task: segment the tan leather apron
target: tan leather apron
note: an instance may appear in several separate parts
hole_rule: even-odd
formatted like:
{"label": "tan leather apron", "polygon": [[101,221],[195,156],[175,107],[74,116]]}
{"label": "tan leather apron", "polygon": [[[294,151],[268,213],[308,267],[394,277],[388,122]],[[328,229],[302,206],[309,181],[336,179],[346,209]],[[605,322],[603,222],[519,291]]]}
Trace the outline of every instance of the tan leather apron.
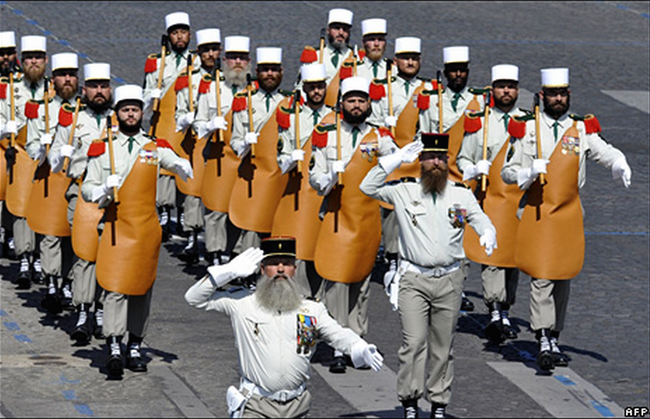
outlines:
{"label": "tan leather apron", "polygon": [[69,237],[71,234],[70,226],[67,217],[68,200],[64,197],[72,181],[62,172],[52,173],[49,162],[46,160],[41,166],[37,167],[36,172],[32,176],[34,179],[28,203],[26,217],[29,226],[35,233],[46,235],[61,237]]}
{"label": "tan leather apron", "polygon": [[[176,106],[176,91],[174,88],[174,81],[161,100],[159,109],[160,113],[160,118],[157,124],[154,137],[168,141],[178,155],[182,151],[181,143],[184,138],[184,132],[176,132],[176,122],[175,118]],[[175,176],[175,173],[161,168],[159,174],[164,175]]]}
{"label": "tan leather apron", "polygon": [[5,201],[9,212],[15,216],[25,218],[27,214],[28,203],[33,183],[32,181],[38,162],[31,159],[25,149],[25,145],[27,134],[27,127],[25,126],[20,130],[16,140],[16,161],[13,167],[13,176],[8,177]]}
{"label": "tan leather apron", "polygon": [[[120,205],[111,204],[105,211],[105,227],[99,243],[96,266],[97,281],[105,290],[128,295],[144,295],[152,286],[156,278],[162,232],[157,216],[155,203],[158,162],[140,157],[134,164],[119,192]],[[144,145],[141,150],[156,152],[157,148],[155,142]]]}
{"label": "tan leather apron", "polygon": [[[329,193],[327,212],[321,224],[314,256],[316,270],[322,277],[332,281],[344,283],[356,283],[364,280],[372,270],[381,240],[381,223],[379,207],[379,201],[369,197],[360,191],[359,186],[369,170],[377,164],[378,140],[376,133],[372,132],[365,136],[357,148],[343,175],[343,186],[337,186]],[[375,152],[367,153],[361,152],[364,148]],[[372,155],[372,161],[368,160]]]}
{"label": "tan leather apron", "polygon": [[92,262],[96,261],[99,242],[99,235],[97,227],[105,212],[98,208],[98,204],[85,201],[81,193],[79,193],[73,216],[72,232],[71,233],[73,250],[78,257],[87,261]]}
{"label": "tan leather apron", "polygon": [[[251,159],[251,153],[247,153],[239,165],[230,200],[228,213],[233,224],[241,229],[261,233],[271,233],[275,212],[288,182],[288,175],[282,174],[277,162],[278,127],[274,112],[262,128],[256,146],[256,157]],[[278,106],[288,107],[288,98],[284,98]]]}
{"label": "tan leather apron", "polygon": [[[585,245],[583,220],[578,187],[579,155],[572,152],[563,154],[562,139],[556,146],[550,158],[550,162],[547,166],[546,182],[545,186],[540,186],[539,178],[529,189],[528,197],[518,229],[516,239],[515,261],[518,268],[531,277],[552,280],[565,280],[573,278],[579,274],[583,266]],[[577,139],[577,129],[571,137]],[[566,132],[563,138],[567,138]]]}

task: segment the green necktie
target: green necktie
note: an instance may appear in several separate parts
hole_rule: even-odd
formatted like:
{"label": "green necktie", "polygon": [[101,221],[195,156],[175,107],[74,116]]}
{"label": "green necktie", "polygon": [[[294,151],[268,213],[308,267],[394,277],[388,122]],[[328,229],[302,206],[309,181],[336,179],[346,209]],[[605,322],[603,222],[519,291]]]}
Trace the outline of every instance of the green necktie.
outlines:
{"label": "green necktie", "polygon": [[316,126],[318,124],[319,120],[319,115],[317,111],[313,111],[312,115],[313,121],[313,125]]}
{"label": "green necktie", "polygon": [[353,138],[353,149],[356,148],[356,144],[358,135],[360,132],[360,131],[359,127],[355,126],[354,126],[352,130]]}
{"label": "green necktie", "polygon": [[30,86],[32,98],[33,100],[35,97],[35,96],[37,89],[38,88],[37,83],[31,83],[31,86]]}
{"label": "green necktie", "polygon": [[554,141],[557,142],[558,138],[558,127],[559,123],[557,120],[553,125],[553,127]]}
{"label": "green necktie", "polygon": [[103,118],[99,114],[95,114],[95,118],[97,123],[97,127],[99,128],[101,124],[101,122]]}
{"label": "green necktie", "polygon": [[133,137],[129,137],[128,140],[128,150],[129,154],[131,153],[133,148],[133,144],[135,140],[135,138]]}
{"label": "green necktie", "polygon": [[270,106],[271,94],[267,92],[265,95],[266,103],[266,111],[269,112],[270,108]]}
{"label": "green necktie", "polygon": [[334,55],[332,56],[331,61],[334,67],[336,68],[338,65],[339,59],[339,55],[342,53],[337,49],[334,50]]}
{"label": "green necktie", "polygon": [[405,81],[404,87],[405,89],[405,93],[408,97],[410,88],[410,83],[409,81]]}
{"label": "green necktie", "polygon": [[377,78],[378,73],[378,69],[379,63],[377,62],[373,62],[372,66],[373,72],[373,77],[376,78]]}
{"label": "green necktie", "polygon": [[235,95],[238,91],[239,90],[237,86],[235,85],[233,85],[231,89],[232,90],[232,94]]}
{"label": "green necktie", "polygon": [[176,56],[176,65],[177,69],[180,64],[183,58],[182,55],[178,54]]}
{"label": "green necktie", "polygon": [[508,131],[508,127],[510,116],[510,115],[506,113],[504,116],[503,121],[504,119],[504,124],[506,132]]}
{"label": "green necktie", "polygon": [[457,109],[457,107],[458,101],[461,95],[459,94],[461,93],[455,93],[451,102],[452,108],[455,113]]}

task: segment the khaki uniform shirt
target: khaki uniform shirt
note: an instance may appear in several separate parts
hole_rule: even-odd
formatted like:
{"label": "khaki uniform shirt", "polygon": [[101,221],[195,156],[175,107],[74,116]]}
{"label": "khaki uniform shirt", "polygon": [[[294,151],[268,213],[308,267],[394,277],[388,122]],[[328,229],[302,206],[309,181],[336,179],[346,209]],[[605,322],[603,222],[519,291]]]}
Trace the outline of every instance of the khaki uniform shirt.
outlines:
{"label": "khaki uniform shirt", "polygon": [[[515,116],[520,116],[526,113],[520,109],[514,108],[507,114],[498,108],[490,108],[488,127],[487,150],[487,160],[492,162],[509,136],[507,129],[509,119]],[[466,133],[463,140],[457,159],[457,165],[460,171],[464,172],[466,167],[470,165],[475,165],[478,161],[483,159],[483,152],[484,120],[481,116],[482,128],[473,133]]]}
{"label": "khaki uniform shirt", "polygon": [[[417,103],[417,98],[414,94],[415,90],[422,84],[422,80],[415,77],[409,81],[399,76],[394,76],[392,81],[391,88],[393,111],[393,115],[398,117],[404,109],[409,101]],[[372,100],[372,113],[368,120],[369,123],[376,126],[385,126],[385,117],[389,116],[389,104],[387,91],[388,87],[384,85],[387,94],[379,100]]]}
{"label": "khaki uniform shirt", "polygon": [[[45,117],[45,104],[40,104],[38,111],[38,118],[32,119],[27,119],[27,139],[25,148],[30,157],[35,160],[38,159],[41,146],[40,140],[42,136],[46,134]],[[58,122],[59,112],[63,102],[59,96],[55,96],[50,101],[48,105],[48,116],[49,134],[54,138],[56,134]],[[66,102],[73,103],[76,99],[73,98]]]}
{"label": "khaki uniform shirt", "polygon": [[[330,190],[332,185],[337,182],[337,177],[333,176],[329,184],[324,185],[319,182],[322,176],[331,172],[333,163],[338,160],[337,155],[337,135],[335,130],[328,132],[328,141],[326,146],[321,148],[312,146],[312,158],[313,164],[310,162],[309,180],[312,187],[321,195]],[[354,126],[342,120],[341,123],[341,160],[347,165],[352,158],[356,150],[364,137],[372,131],[376,129],[365,123],[360,124],[356,144],[353,144],[353,130]],[[391,137],[383,137],[377,132],[379,147],[378,151],[380,156],[391,154],[397,147]]]}
{"label": "khaki uniform shirt", "polygon": [[[176,109],[175,118],[177,122],[182,117],[190,112],[189,93],[189,88],[184,88],[177,92],[176,101]],[[199,97],[199,86],[204,75],[209,74],[203,67],[197,69],[195,68],[192,75],[191,85],[192,89],[192,105],[196,115]]]}
{"label": "khaki uniform shirt", "polygon": [[[79,111],[77,122],[73,137],[72,145],[75,149],[68,165],[67,176],[73,179],[77,179],[83,176],[86,170],[88,162],[88,149],[93,140],[100,139],[105,129],[107,118],[114,113],[110,108],[100,114],[96,113],[88,107]],[[60,154],[61,147],[68,144],[70,133],[73,126],[60,126],[59,124],[51,147],[49,156],[50,158],[56,154]]]}
{"label": "khaki uniform shirt", "polygon": [[[372,81],[374,79],[386,79],[386,63],[383,57],[378,61],[376,62],[373,61],[366,56],[364,56],[362,65],[358,65],[357,70],[357,76],[366,78]],[[376,69],[376,75],[375,72],[375,67]]]}
{"label": "khaki uniform shirt", "polygon": [[371,170],[360,185],[360,189],[369,196],[394,205],[399,229],[399,254],[401,258],[418,265],[429,268],[449,266],[464,259],[463,239],[465,224],[469,223],[480,236],[488,229],[496,231],[487,215],[482,211],[472,192],[466,188],[449,181],[444,192],[435,196],[423,193],[419,180],[391,185],[385,184],[387,173],[378,165]]}
{"label": "khaki uniform shirt", "polygon": [[[15,118],[19,132],[27,123],[27,119],[24,113],[26,102],[30,100],[42,100],[44,95],[44,89],[45,83],[43,79],[32,85],[24,77],[23,73],[14,73],[14,90]],[[4,116],[1,120],[5,123],[11,119],[11,94],[8,80],[7,83],[7,97],[1,101],[0,107]]]}
{"label": "khaki uniform shirt", "polygon": [[[215,291],[216,287],[209,276],[190,287],[185,297],[189,304],[200,309],[219,311],[229,316],[233,328],[238,354],[240,373],[243,377],[270,392],[297,389],[310,378],[310,360],[314,354],[316,341],[321,339],[342,352],[349,355],[353,346],[363,340],[351,330],[340,326],[328,313],[327,309],[322,303],[303,299],[299,309],[287,312],[270,312],[260,307],[255,295],[243,289],[232,291]],[[306,347],[299,345],[299,338],[305,343]]]}
{"label": "khaki uniform shirt", "polygon": [[[123,184],[135,162],[140,158],[140,153],[142,146],[152,141],[147,135],[142,131],[134,136],[135,140],[131,152],[128,151],[128,137],[118,130],[113,139],[113,144],[115,168],[115,174],[121,177],[121,181],[119,187]],[[110,155],[107,143],[105,152],[99,156],[90,158],[88,162],[87,174],[82,185],[82,194],[85,201],[92,202],[94,188],[104,184],[110,173]],[[175,164],[182,160],[172,149],[159,147],[157,150],[158,156],[158,164],[167,170],[176,172]]]}
{"label": "khaki uniform shirt", "polygon": [[[204,127],[217,115],[216,84],[213,80],[211,83],[209,92],[198,96],[198,104],[196,110],[196,117],[193,125],[195,132],[199,133],[204,131]],[[238,86],[235,86],[223,80],[223,78],[219,81],[221,108],[221,116],[224,117],[230,111],[234,95],[242,89]],[[233,128],[229,125],[228,130]]]}
{"label": "khaki uniform shirt", "polygon": [[[577,127],[579,134],[579,164],[578,187],[582,188],[586,180],[586,160],[590,159],[610,169],[617,159],[624,156],[623,153],[608,143],[597,133],[589,134],[585,133],[585,124],[579,120]],[[501,173],[503,179],[507,184],[517,184],[517,174],[519,169],[531,167],[533,160],[537,158],[537,146],[535,130],[535,120],[526,122],[526,134],[521,140],[514,142],[513,147],[512,157],[506,161]],[[542,152],[541,158],[548,159],[559,144],[563,135],[573,124],[574,120],[566,113],[556,121],[545,113],[540,111],[540,124]],[[553,126],[555,122],[558,123],[556,140]]]}
{"label": "khaki uniform shirt", "polygon": [[[255,132],[259,133],[262,128],[271,117],[275,118],[276,109],[279,103],[286,97],[277,90],[269,93],[259,88],[256,93],[251,96],[253,111],[253,127]],[[233,114],[232,133],[230,145],[237,155],[240,157],[244,156],[251,147],[244,142],[245,134],[249,132],[249,121],[248,108]]]}

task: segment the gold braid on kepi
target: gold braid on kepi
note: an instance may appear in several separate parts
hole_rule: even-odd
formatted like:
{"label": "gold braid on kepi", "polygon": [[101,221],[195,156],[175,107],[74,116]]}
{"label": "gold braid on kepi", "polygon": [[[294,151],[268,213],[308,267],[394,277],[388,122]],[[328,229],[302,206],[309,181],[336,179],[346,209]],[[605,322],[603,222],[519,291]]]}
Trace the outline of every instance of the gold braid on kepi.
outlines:
{"label": "gold braid on kepi", "polygon": [[296,242],[295,238],[286,236],[277,236],[275,237],[270,237],[266,238],[261,241],[261,249],[264,253],[264,259],[271,257],[285,257],[296,258]]}

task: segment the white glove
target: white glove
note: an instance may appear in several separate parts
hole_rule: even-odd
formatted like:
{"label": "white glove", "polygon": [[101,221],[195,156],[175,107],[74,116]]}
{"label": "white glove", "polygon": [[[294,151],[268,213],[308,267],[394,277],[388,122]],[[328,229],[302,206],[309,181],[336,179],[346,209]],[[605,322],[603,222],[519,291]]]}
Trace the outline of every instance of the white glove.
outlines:
{"label": "white glove", "polygon": [[385,125],[388,127],[395,127],[397,124],[398,118],[395,116],[386,116],[384,120]]}
{"label": "white glove", "polygon": [[469,164],[467,166],[463,168],[463,181],[467,181],[476,178],[479,174],[479,172],[476,166],[477,165]]}
{"label": "white glove", "polygon": [[479,175],[488,175],[490,170],[491,164],[491,162],[487,160],[479,160],[476,165],[476,169],[477,169]]}
{"label": "white glove", "polygon": [[533,159],[533,165],[529,168],[524,168],[520,169],[517,173],[517,177],[518,185],[522,190],[528,189],[539,175],[543,173],[546,174],[546,167],[550,160],[542,159]]}
{"label": "white glove", "polygon": [[622,179],[623,185],[627,188],[631,185],[631,176],[632,174],[631,169],[628,164],[624,156],[618,159],[613,163],[612,168],[612,175],[614,179]]}
{"label": "white glove", "polygon": [[51,145],[52,143],[53,138],[51,134],[47,133],[49,134],[43,134],[45,135],[41,136],[40,141],[41,145]]}
{"label": "white glove", "polygon": [[335,174],[342,173],[345,171],[345,164],[342,160],[338,160],[332,163],[332,169]]}
{"label": "white glove", "polygon": [[292,151],[291,156],[292,161],[296,162],[299,161],[303,161],[304,159],[305,152],[306,151],[297,149]]}
{"label": "white glove", "polygon": [[223,131],[227,130],[227,122],[225,118],[224,117],[216,116],[208,123],[208,130],[211,132],[217,130],[223,130]]}
{"label": "white glove", "polygon": [[389,155],[383,156],[379,158],[379,164],[384,170],[388,174],[392,173],[395,170],[400,167],[402,163],[411,163],[416,159],[423,148],[423,143],[419,141],[413,141]]}
{"label": "white glove", "polygon": [[194,121],[194,115],[191,113],[186,113],[185,115],[181,116],[177,122],[176,128],[176,132],[178,132],[185,131]]}
{"label": "white glove", "polygon": [[480,236],[480,245],[485,247],[485,252],[489,257],[497,247],[496,234],[494,230],[489,228],[484,231],[483,236]]}
{"label": "white glove", "polygon": [[253,132],[248,132],[250,133],[246,133],[244,140],[247,146],[248,145],[257,144],[257,139],[259,135],[259,133]]}
{"label": "white glove", "polygon": [[162,95],[162,90],[157,88],[156,88],[151,91],[151,98],[154,99],[161,99]]}
{"label": "white glove", "polygon": [[193,179],[193,170],[190,162],[186,159],[182,159],[175,163],[175,172],[182,180],[186,182],[188,178]]}
{"label": "white glove", "polygon": [[65,144],[66,145],[61,146],[60,153],[61,156],[71,158],[73,154],[75,149],[74,146],[69,145]]}
{"label": "white glove", "polygon": [[103,208],[109,200],[112,195],[112,190],[114,187],[118,187],[121,181],[121,177],[118,175],[109,175],[104,184],[96,187],[93,191],[92,202],[98,202],[100,208]]}
{"label": "white glove", "polygon": [[264,256],[263,251],[259,248],[249,248],[225,265],[215,265],[208,268],[208,272],[214,281],[217,287],[221,287],[225,285],[236,278],[244,278],[249,276],[256,272]]}
{"label": "white glove", "polygon": [[375,371],[379,371],[383,365],[383,356],[378,351],[375,345],[366,343],[365,341],[361,340],[354,345],[351,350],[350,356],[354,364],[355,368],[366,366],[371,368]]}
{"label": "white glove", "polygon": [[11,135],[12,134],[17,135],[17,125],[16,121],[8,120],[10,121],[7,121],[4,127],[4,132]]}

